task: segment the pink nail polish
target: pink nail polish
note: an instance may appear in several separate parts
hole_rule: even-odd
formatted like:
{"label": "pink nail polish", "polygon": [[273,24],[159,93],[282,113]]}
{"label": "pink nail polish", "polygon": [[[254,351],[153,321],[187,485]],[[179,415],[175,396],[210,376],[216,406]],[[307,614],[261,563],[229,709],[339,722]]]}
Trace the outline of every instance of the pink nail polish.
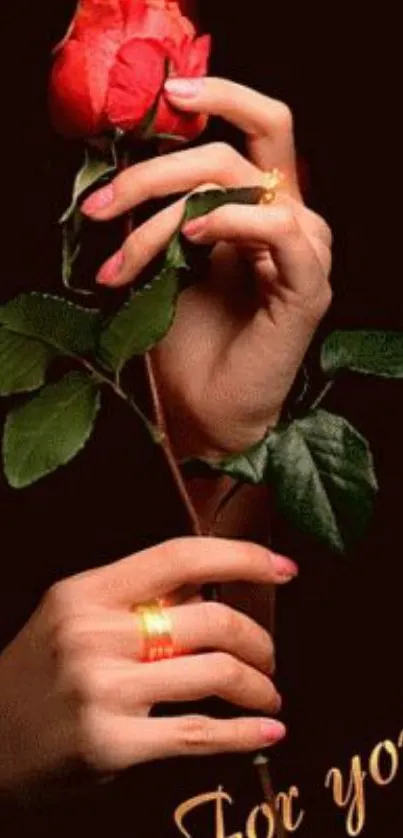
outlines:
{"label": "pink nail polish", "polygon": [[284,725],[280,722],[273,720],[263,719],[261,722],[261,731],[263,742],[267,744],[273,744],[279,741],[285,737],[286,733],[286,729]]}
{"label": "pink nail polish", "polygon": [[182,229],[183,234],[189,237],[197,236],[202,232],[207,222],[205,216],[199,218],[193,219],[185,223]]}
{"label": "pink nail polish", "polygon": [[112,182],[106,186],[90,195],[83,203],[81,207],[82,212],[91,215],[95,215],[104,209],[110,204],[111,204],[114,198],[114,186]]}
{"label": "pink nail polish", "polygon": [[123,263],[123,255],[122,251],[118,251],[104,264],[98,273],[96,279],[97,283],[107,285],[113,285],[118,277]]}
{"label": "pink nail polish", "polygon": [[298,566],[288,558],[272,552],[271,557],[272,566],[274,570],[276,582],[285,582],[290,581],[298,575]]}
{"label": "pink nail polish", "polygon": [[173,97],[184,98],[191,98],[196,96],[202,92],[204,82],[204,78],[194,78],[190,79],[178,78],[170,78],[165,83],[164,89],[167,94]]}

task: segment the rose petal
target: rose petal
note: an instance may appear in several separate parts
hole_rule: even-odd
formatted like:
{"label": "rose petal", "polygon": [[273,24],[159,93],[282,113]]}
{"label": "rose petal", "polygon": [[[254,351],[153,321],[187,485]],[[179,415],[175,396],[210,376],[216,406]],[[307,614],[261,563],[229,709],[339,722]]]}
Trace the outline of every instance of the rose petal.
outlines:
{"label": "rose petal", "polygon": [[[170,74],[180,76],[197,76],[206,74],[210,45],[210,36],[195,38],[195,29],[191,21],[182,14],[177,0],[81,0],[75,16],[66,36],[58,46],[56,59],[51,78],[51,105],[53,120],[58,129],[70,135],[90,135],[101,132],[113,125],[129,131],[141,123],[162,89],[166,57],[170,63]],[[174,108],[161,93],[155,126],[159,133],[172,133],[192,138],[198,135],[206,124],[206,117],[195,114],[186,114]]]}
{"label": "rose petal", "polygon": [[108,85],[109,73],[122,42],[124,30],[120,0],[80,0],[76,14],[66,36],[57,48],[56,59],[50,80],[52,116],[56,129],[67,135],[89,135],[101,132],[106,126],[103,115]]}
{"label": "rose petal", "polygon": [[132,1],[127,9],[125,37],[141,37],[164,42],[167,37],[176,44],[182,42],[184,37],[192,40],[196,32],[190,20],[182,15],[176,3],[165,3],[165,7],[158,8],[140,0]]}
{"label": "rose petal", "polygon": [[100,32],[111,29],[120,30],[123,34],[124,22],[124,17],[122,12],[120,0],[80,0],[74,21],[74,25],[71,32],[71,37],[80,40],[85,37],[88,31],[96,31]]}
{"label": "rose petal", "polygon": [[125,130],[132,130],[139,125],[155,102],[157,95],[161,91],[164,80],[164,72],[165,52],[160,43],[133,38],[122,46],[117,55],[109,77],[109,85],[106,106],[106,114],[110,123]]}
{"label": "rose petal", "polygon": [[206,126],[208,119],[206,116],[197,114],[187,114],[176,109],[169,103],[166,97],[162,94],[159,104],[158,109],[154,123],[154,132],[160,134],[164,133],[186,138],[189,141],[195,139],[202,133]]}
{"label": "rose petal", "polygon": [[50,81],[49,94],[50,110],[52,121],[57,131],[67,136],[75,136],[90,135],[98,132],[99,126],[91,102],[91,98],[88,87],[86,55],[84,46],[74,41],[69,41],[58,54],[54,63]]}
{"label": "rose petal", "polygon": [[195,40],[189,50],[183,53],[183,64],[181,67],[180,73],[187,77],[195,76],[195,77],[207,75],[208,65],[211,49],[211,36],[207,35],[203,35]]}

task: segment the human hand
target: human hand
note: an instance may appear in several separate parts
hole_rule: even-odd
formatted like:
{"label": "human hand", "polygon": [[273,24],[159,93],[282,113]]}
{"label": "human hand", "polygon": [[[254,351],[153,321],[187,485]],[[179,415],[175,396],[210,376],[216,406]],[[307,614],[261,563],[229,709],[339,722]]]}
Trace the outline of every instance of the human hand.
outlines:
{"label": "human hand", "polygon": [[[178,80],[170,80],[167,89],[174,107],[221,116],[246,133],[249,160],[225,144],[216,143],[173,153],[134,166],[118,175],[112,184],[92,194],[81,209],[95,220],[109,220],[151,198],[189,191],[211,184],[226,187],[262,185],[262,171],[278,166],[286,176],[275,203],[265,206],[227,205],[185,226],[182,231],[195,243],[213,245],[210,273],[204,281],[185,290],[180,297],[176,318],[167,336],[152,350],[151,357],[165,407],[173,443],[179,456],[219,456],[243,450],[263,436],[278,421],[281,410],[317,326],[330,302],[331,233],[325,221],[303,203],[297,180],[291,113],[285,104],[227,80],[212,78],[186,81],[182,95],[172,95]],[[184,201],[180,200],[152,217],[129,236],[123,246],[101,269],[97,281],[115,287],[132,281],[168,242],[181,221]]]}
{"label": "human hand", "polygon": [[[206,583],[244,580],[263,584],[288,582],[298,572],[294,563],[257,545],[220,539],[185,537],[163,543],[109,565],[74,576],[53,585],[25,627],[0,656],[0,789],[8,791],[67,774],[71,769],[88,768],[91,776],[122,770],[136,763],[182,755],[200,755],[228,751],[250,751],[276,743],[286,733],[282,724],[267,717],[218,720],[200,716],[148,718],[150,710],[158,702],[194,701],[214,695],[242,707],[274,714],[280,709],[280,698],[270,678],[273,668],[273,643],[268,633],[250,618],[221,603],[201,601],[198,591]],[[154,662],[142,662],[142,634],[138,617],[132,607],[164,597],[171,622],[175,649],[186,650],[180,657]]]}

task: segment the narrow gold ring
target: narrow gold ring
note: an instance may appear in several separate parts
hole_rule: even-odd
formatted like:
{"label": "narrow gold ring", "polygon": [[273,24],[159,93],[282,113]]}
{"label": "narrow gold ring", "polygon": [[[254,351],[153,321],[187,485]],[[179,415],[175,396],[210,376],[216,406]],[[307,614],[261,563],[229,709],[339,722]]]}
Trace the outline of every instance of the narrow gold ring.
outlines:
{"label": "narrow gold ring", "polygon": [[160,601],[156,601],[150,603],[135,607],[132,612],[139,618],[143,643],[140,658],[142,662],[153,662],[174,657],[175,655],[175,650],[172,633],[172,624],[167,610],[161,606]]}
{"label": "narrow gold ring", "polygon": [[262,181],[263,193],[259,201],[259,205],[267,205],[272,203],[275,199],[277,194],[277,190],[280,185],[285,179],[285,175],[277,168],[273,168],[273,169],[262,174]]}

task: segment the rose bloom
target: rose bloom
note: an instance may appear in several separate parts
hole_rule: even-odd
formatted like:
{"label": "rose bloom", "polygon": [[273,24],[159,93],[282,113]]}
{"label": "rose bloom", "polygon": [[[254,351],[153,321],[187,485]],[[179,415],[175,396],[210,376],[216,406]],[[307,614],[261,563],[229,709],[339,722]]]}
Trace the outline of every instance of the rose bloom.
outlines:
{"label": "rose bloom", "polygon": [[183,15],[176,0],[80,0],[76,14],[65,37],[55,50],[55,57],[50,80],[50,104],[52,120],[57,131],[68,136],[91,136],[100,134],[111,128],[118,128],[129,132],[138,128],[159,97],[152,132],[181,136],[189,140],[198,136],[205,127],[207,117],[197,114],[182,114],[170,105],[163,92],[167,60],[170,76],[192,77],[205,75],[210,51],[210,35],[198,37],[191,21]]}

